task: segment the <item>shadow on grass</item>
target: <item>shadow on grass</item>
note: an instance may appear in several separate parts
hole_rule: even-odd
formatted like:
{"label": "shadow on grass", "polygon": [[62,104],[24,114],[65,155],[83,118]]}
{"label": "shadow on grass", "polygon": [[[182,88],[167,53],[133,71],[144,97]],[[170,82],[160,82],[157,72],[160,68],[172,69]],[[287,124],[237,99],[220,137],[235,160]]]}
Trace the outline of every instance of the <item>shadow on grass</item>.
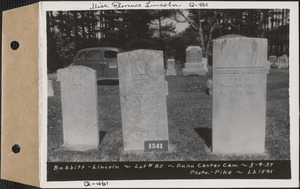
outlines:
{"label": "shadow on grass", "polygon": [[108,131],[100,131],[99,134],[99,144],[101,144],[107,132]]}
{"label": "shadow on grass", "polygon": [[194,129],[199,136],[205,141],[205,143],[210,150],[212,151],[212,129],[210,128],[196,128]]}
{"label": "shadow on grass", "polygon": [[107,79],[108,80],[99,80],[97,81],[97,85],[119,85],[119,80],[113,79],[115,80],[111,80]]}

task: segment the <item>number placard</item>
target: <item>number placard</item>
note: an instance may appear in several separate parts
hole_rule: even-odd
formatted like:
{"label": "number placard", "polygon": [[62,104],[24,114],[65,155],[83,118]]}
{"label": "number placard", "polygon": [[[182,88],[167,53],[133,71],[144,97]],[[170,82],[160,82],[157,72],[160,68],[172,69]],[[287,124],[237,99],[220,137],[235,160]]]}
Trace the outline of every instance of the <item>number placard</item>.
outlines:
{"label": "number placard", "polygon": [[156,140],[154,141],[145,141],[144,146],[144,150],[147,151],[168,151],[168,140]]}

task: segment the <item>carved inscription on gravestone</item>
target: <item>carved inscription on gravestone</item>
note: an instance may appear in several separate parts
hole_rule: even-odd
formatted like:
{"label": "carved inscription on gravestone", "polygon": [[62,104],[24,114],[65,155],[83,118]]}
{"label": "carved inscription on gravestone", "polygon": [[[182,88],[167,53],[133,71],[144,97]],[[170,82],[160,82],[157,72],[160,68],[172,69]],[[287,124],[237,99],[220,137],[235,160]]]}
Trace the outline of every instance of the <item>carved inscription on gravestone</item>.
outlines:
{"label": "carved inscription on gravestone", "polygon": [[263,153],[265,149],[265,133],[266,111],[266,72],[265,63],[267,59],[267,43],[266,39],[248,38],[242,38],[221,39],[214,41],[213,62],[213,139],[213,151],[224,153]]}
{"label": "carved inscription on gravestone", "polygon": [[[152,141],[155,147],[168,148],[165,146],[169,144],[164,142],[168,140],[168,125],[167,118],[166,95],[166,87],[164,75],[163,59],[163,55],[161,51],[147,50],[136,50],[134,51],[118,54],[118,63],[119,73],[120,89],[122,124],[124,146],[124,150],[145,150],[145,142]],[[164,141],[161,143],[154,142],[156,141]],[[151,148],[153,144],[149,144]]]}
{"label": "carved inscription on gravestone", "polygon": [[82,66],[70,66],[70,67],[63,69],[58,70],[58,79],[61,84],[62,116],[63,114],[63,128],[64,146],[74,149],[79,150],[85,150],[98,148],[99,142],[98,114],[97,90],[96,71],[90,68]]}

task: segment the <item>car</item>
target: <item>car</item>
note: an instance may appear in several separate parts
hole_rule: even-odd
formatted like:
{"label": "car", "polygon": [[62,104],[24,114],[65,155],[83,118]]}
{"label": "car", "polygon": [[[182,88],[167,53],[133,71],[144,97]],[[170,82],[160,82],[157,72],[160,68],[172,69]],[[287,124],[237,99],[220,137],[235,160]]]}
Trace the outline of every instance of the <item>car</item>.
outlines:
{"label": "car", "polygon": [[118,80],[118,71],[117,54],[125,51],[119,48],[109,47],[95,47],[93,48],[86,48],[78,51],[74,58],[73,62],[71,66],[81,65],[82,66],[86,66],[93,69],[97,71],[97,80]]}

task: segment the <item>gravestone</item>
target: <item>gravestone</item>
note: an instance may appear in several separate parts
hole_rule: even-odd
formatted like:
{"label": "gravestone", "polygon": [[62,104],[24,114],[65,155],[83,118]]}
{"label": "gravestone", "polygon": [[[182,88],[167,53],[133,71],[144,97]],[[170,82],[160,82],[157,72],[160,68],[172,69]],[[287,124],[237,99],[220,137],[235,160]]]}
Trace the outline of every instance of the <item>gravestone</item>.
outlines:
{"label": "gravestone", "polygon": [[270,56],[269,55],[269,59],[270,63],[275,64],[277,61],[277,57],[274,55]]}
{"label": "gravestone", "polygon": [[202,49],[198,46],[189,46],[186,50],[186,59],[185,68],[183,68],[183,76],[196,75],[206,76],[206,70],[202,61]]}
{"label": "gravestone", "polygon": [[166,75],[176,75],[175,63],[175,59],[168,59],[167,62],[167,66]]}
{"label": "gravestone", "polygon": [[288,61],[286,56],[281,56],[279,57],[278,58],[278,69],[281,69],[288,68]]}
{"label": "gravestone", "polygon": [[64,143],[63,145],[69,148],[77,150],[85,150],[94,149],[98,148],[99,144],[99,136],[98,115],[97,88],[96,71],[90,68],[82,66],[70,66],[70,67],[63,69],[57,71],[58,80],[60,81],[61,87],[62,115],[63,117],[63,133]]}
{"label": "gravestone", "polygon": [[48,97],[50,97],[54,96],[53,83],[53,81],[48,79]]}
{"label": "gravestone", "polygon": [[166,92],[167,88],[164,76],[163,55],[162,51],[148,50],[135,50],[128,52],[118,54],[118,64],[121,108],[123,137],[124,145],[124,150],[128,151],[129,150],[168,150],[168,142],[169,138],[168,133],[167,108],[166,103]]}
{"label": "gravestone", "polygon": [[287,55],[285,54],[283,54],[283,58],[286,63],[287,67],[289,66],[289,59]]}
{"label": "gravestone", "polygon": [[208,59],[206,58],[202,58],[203,66],[204,70],[207,72],[208,72]]}
{"label": "gravestone", "polygon": [[266,72],[267,50],[267,39],[257,38],[253,38],[235,37],[237,38],[221,39],[214,40],[213,45],[213,128],[213,151],[219,153],[264,153],[265,149],[265,134],[266,112]]}

